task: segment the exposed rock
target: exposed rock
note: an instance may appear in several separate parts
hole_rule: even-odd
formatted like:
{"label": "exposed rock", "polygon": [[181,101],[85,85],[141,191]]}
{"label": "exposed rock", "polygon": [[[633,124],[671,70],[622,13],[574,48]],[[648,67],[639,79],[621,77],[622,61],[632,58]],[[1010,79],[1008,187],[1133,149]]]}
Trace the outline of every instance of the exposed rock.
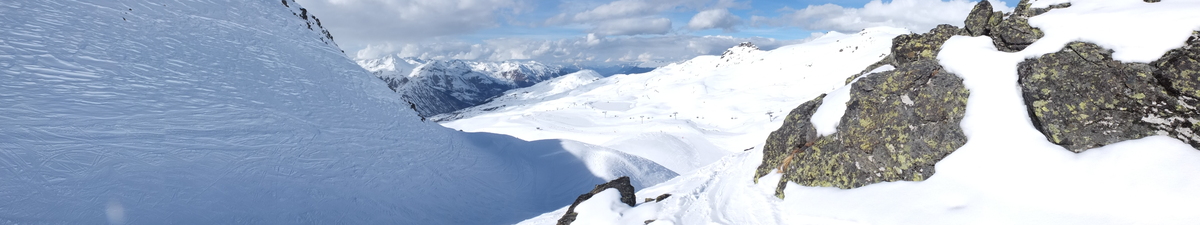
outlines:
{"label": "exposed rock", "polygon": [[939,52],[943,43],[954,35],[959,33],[959,28],[951,25],[942,24],[929,31],[928,33],[920,34],[909,34],[897,36],[893,41],[891,54],[897,64],[904,64],[924,59],[935,60],[938,52]]}
{"label": "exposed rock", "polygon": [[862,76],[867,74],[882,66],[895,64],[895,59],[893,55],[889,55],[881,60],[877,62],[867,66],[864,70],[860,71],[860,73],[853,75],[849,77],[845,80],[845,84],[849,84],[855,79]]}
{"label": "exposed rock", "polygon": [[976,4],[969,14],[965,22],[964,31],[971,36],[976,36],[987,35],[988,31],[991,26],[990,24],[993,13],[993,8],[989,1],[981,1]]}
{"label": "exposed rock", "polygon": [[1149,3],[1156,3],[1162,1],[1160,0],[1143,0],[1144,2]]}
{"label": "exposed rock", "polygon": [[1033,16],[1040,15],[1053,9],[1066,8],[1070,7],[1072,3],[1066,2],[1068,3],[1062,3],[1054,5],[1044,8],[1036,8],[1032,9],[1027,13],[1031,16]]}
{"label": "exposed rock", "polygon": [[1188,46],[1170,52],[1152,64],[1136,63],[1122,63],[1112,59],[1112,52],[1090,43],[1074,42],[1067,45],[1063,50],[1019,63],[1018,70],[1025,101],[1034,124],[1050,141],[1074,152],[1079,152],[1126,140],[1136,139],[1154,135],[1168,135],[1187,142],[1200,149],[1200,126],[1195,125],[1200,119],[1200,113],[1197,109],[1196,92],[1190,95],[1178,90],[1184,88],[1195,89],[1200,65],[1196,59],[1200,49],[1194,49],[1200,42],[1193,39]]}
{"label": "exposed rock", "polygon": [[1040,29],[1031,27],[1028,23],[1027,18],[1020,16],[1010,16],[995,27],[991,29],[994,44],[999,50],[1007,52],[1014,52],[1022,50],[1045,35]]}
{"label": "exposed rock", "polygon": [[958,125],[964,114],[968,93],[958,76],[944,71],[938,63],[930,58],[901,65],[897,69],[865,77],[853,84],[846,112],[837,128],[839,132],[819,138],[809,119],[822,102],[824,95],[803,104],[791,112],[780,129],[770,134],[764,150],[764,161],[757,170],[757,178],[777,170],[785,174],[777,189],[777,196],[781,197],[784,184],[789,181],[808,186],[851,188],[882,182],[907,180],[912,181],[923,180],[933,174],[935,163],[965,143],[965,136]]}
{"label": "exposed rock", "polygon": [[618,190],[620,194],[620,201],[632,207],[636,204],[634,188],[630,183],[630,178],[625,176],[621,177],[603,184],[597,185],[591,192],[580,195],[573,204],[569,207],[567,212],[557,222],[558,225],[567,225],[572,223],[577,218],[578,213],[574,212],[575,207],[581,203],[591,198],[592,196],[610,188]]}
{"label": "exposed rock", "polygon": [[671,194],[667,193],[668,194],[663,194],[655,198],[655,202],[660,202],[671,196]]}
{"label": "exposed rock", "polygon": [[1034,28],[1028,24],[1028,18],[1047,12],[1053,9],[1070,7],[1070,3],[1064,3],[1044,8],[1031,8],[1028,0],[1022,0],[1014,11],[1006,17],[1003,12],[995,11],[988,1],[980,1],[969,14],[965,21],[965,27],[960,34],[972,36],[989,36],[993,38],[994,45],[1001,51],[1014,52],[1022,50],[1045,35],[1040,29]]}
{"label": "exposed rock", "polygon": [[1192,36],[1188,39],[1185,46],[1178,49],[1172,50],[1165,54],[1164,57],[1152,63],[1156,67],[1161,70],[1155,72],[1156,78],[1166,87],[1168,91],[1178,93],[1175,95],[1184,95],[1194,98],[1200,98],[1200,31],[1194,31]]}

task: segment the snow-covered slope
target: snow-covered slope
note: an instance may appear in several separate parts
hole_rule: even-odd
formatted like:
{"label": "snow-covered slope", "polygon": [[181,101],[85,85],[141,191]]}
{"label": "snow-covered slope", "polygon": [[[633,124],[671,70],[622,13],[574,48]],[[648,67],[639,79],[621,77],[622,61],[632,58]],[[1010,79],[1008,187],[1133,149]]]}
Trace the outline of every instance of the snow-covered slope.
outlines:
{"label": "snow-covered slope", "polygon": [[[663,67],[648,73],[612,76],[581,85],[586,79],[572,79],[564,84],[539,86],[512,90],[488,103],[437,117],[447,127],[465,130],[509,134],[525,140],[568,139],[608,147],[653,160],[679,173],[684,173],[713,162],[725,155],[757,146],[773,130],[779,127],[788,111],[804,101],[844,85],[846,78],[859,72],[869,65],[887,56],[892,38],[909,31],[895,28],[871,28],[856,34],[831,33],[811,42],[763,52],[749,43],[733,47],[721,56],[701,56],[688,61]],[[578,88],[564,92],[558,86],[569,84]]]}
{"label": "snow-covered slope", "polygon": [[[1154,136],[1115,143],[1076,154],[1050,142],[1032,124],[1018,85],[1018,62],[1058,51],[1071,41],[1083,40],[1113,49],[1113,59],[1125,62],[1151,62],[1173,48],[1179,48],[1200,25],[1200,1],[1165,1],[1157,2],[1101,0],[1070,0],[1071,6],[1029,18],[1029,24],[1041,28],[1045,36],[1019,52],[999,52],[990,37],[953,36],[943,45],[937,59],[947,69],[961,77],[970,94],[961,125],[969,141],[938,163],[935,175],[921,182],[886,182],[848,190],[828,187],[805,187],[788,182],[784,200],[774,197],[773,193],[781,175],[776,173],[762,177],[756,185],[751,175],[764,157],[759,150],[736,153],[710,165],[657,186],[639,191],[639,197],[669,193],[674,195],[662,202],[642,203],[635,207],[596,212],[610,221],[654,221],[648,224],[1195,224],[1200,218],[1200,172],[1200,151],[1174,137]],[[552,224],[554,218],[562,215],[564,209],[528,220],[521,224]]]}
{"label": "snow-covered slope", "polygon": [[676,175],[648,160],[593,145],[571,141],[549,140],[529,142],[498,134],[459,132],[422,121],[386,85],[345,57],[319,29],[309,30],[316,18],[306,18],[294,1],[123,1],[29,0],[0,3],[0,91],[0,209],[0,224],[455,224],[510,223],[558,208],[598,183],[624,175],[632,176],[636,185],[647,186]]}
{"label": "snow-covered slope", "polygon": [[357,60],[358,64],[386,82],[390,88],[397,92],[407,101],[412,102],[419,113],[425,117],[453,111],[480,104],[510,89],[529,86],[542,81],[575,71],[576,69],[560,66],[553,66],[535,62],[484,62],[457,60],[426,60],[392,55],[377,59]]}

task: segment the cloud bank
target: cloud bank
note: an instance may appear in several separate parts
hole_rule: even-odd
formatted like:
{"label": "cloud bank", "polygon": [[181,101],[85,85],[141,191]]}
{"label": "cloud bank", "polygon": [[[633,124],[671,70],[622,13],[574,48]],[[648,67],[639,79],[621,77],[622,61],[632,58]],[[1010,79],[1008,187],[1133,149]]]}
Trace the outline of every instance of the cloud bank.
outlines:
{"label": "cloud bank", "polygon": [[[848,8],[833,4],[811,5],[801,9],[784,8],[780,10],[784,14],[778,18],[755,17],[753,23],[758,26],[794,26],[811,30],[830,30],[842,32],[856,32],[865,28],[880,26],[886,26],[906,28],[916,32],[924,32],[940,24],[947,24],[962,26],[964,20],[977,1],[955,0],[946,1],[936,0],[894,0],[886,3],[879,0],[873,0],[861,8]],[[1003,1],[992,1],[993,5],[997,10],[1010,12],[1013,10],[1007,7]]]}
{"label": "cloud bank", "polygon": [[[394,54],[405,57],[499,61],[510,60],[535,60],[550,63],[628,63],[681,61],[703,54],[717,54],[741,42],[753,42],[766,50],[804,40],[780,40],[755,36],[762,35],[777,37],[805,37],[790,32],[822,34],[825,30],[852,33],[865,28],[880,26],[902,27],[917,32],[923,32],[940,24],[960,25],[976,2],[964,0],[874,0],[861,6],[848,5],[838,1],[830,1],[838,4],[809,5],[802,8],[791,8],[779,3],[767,3],[745,0],[580,0],[564,1],[518,0],[297,0],[323,21],[344,48],[357,59],[375,58]],[[993,6],[1002,11],[1010,11],[1005,2],[993,1]],[[724,36],[700,35],[715,34],[717,29]]]}
{"label": "cloud bank", "polygon": [[701,55],[715,55],[742,42],[752,42],[764,49],[773,49],[781,46],[800,43],[805,40],[778,40],[767,38],[739,38],[723,36],[668,35],[648,37],[605,37],[590,35],[586,37],[551,40],[509,39],[499,39],[487,40],[480,44],[450,40],[441,40],[424,43],[393,44],[373,45],[357,53],[356,59],[370,59],[392,54],[402,57],[411,57],[431,59],[452,59],[492,61],[527,60],[587,65],[598,64],[619,64],[634,63],[657,64],[682,61]]}
{"label": "cloud bank", "polygon": [[532,10],[531,4],[525,0],[296,0],[315,15],[320,16],[324,25],[335,35],[339,44],[362,45],[391,41],[418,41],[437,37],[467,34],[486,28],[498,26],[498,22],[504,15],[517,14]]}
{"label": "cloud bank", "polygon": [[692,18],[688,24],[688,28],[694,30],[700,30],[718,28],[722,29],[727,32],[733,32],[737,30],[734,27],[741,24],[741,18],[732,14],[726,9],[713,9],[699,12]]}

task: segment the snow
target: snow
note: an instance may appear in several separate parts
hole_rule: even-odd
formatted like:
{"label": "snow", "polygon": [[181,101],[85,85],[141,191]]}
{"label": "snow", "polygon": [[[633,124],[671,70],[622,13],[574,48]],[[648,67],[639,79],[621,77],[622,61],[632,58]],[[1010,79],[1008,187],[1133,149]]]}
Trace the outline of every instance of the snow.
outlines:
{"label": "snow", "polygon": [[523,141],[506,135],[460,132],[422,121],[384,83],[355,64],[317,30],[309,30],[295,1],[287,8],[278,1],[71,1],[29,0],[0,3],[0,95],[0,171],[0,224],[425,224],[511,223],[559,208],[596,184],[621,176],[632,176],[635,187],[644,188],[678,175],[648,160],[599,146],[567,140]]}
{"label": "snow", "polygon": [[1146,63],[1158,58],[1165,52],[1171,49],[1180,47],[1194,30],[1200,30],[1200,20],[1196,20],[1196,6],[1200,1],[1190,0],[1165,1],[1156,3],[1147,3],[1140,1],[1072,0],[1069,8],[1052,10],[1042,15],[1030,18],[1028,23],[1043,30],[1047,35],[1024,51],[1027,57],[1032,54],[1057,51],[1066,43],[1073,41],[1082,41],[1094,43],[1102,47],[1114,50],[1113,58],[1120,61]]}
{"label": "snow", "polygon": [[578,223],[571,223],[577,225],[589,225],[593,224],[600,225],[617,224],[617,219],[622,214],[619,212],[632,208],[620,201],[620,193],[615,189],[610,188],[595,194],[589,199],[577,205],[576,210],[579,214],[577,218]]}
{"label": "snow", "polygon": [[751,47],[734,47],[721,56],[701,56],[685,62],[669,65],[647,73],[611,76],[595,80],[566,77],[527,88],[511,90],[488,103],[434,118],[445,126],[460,130],[508,134],[525,140],[566,139],[607,147],[651,160],[681,174],[717,161],[720,157],[754,147],[782,124],[784,116],[797,105],[845,85],[845,79],[886,56],[893,37],[910,31],[894,28],[871,28],[855,34],[831,33],[808,43],[783,47],[765,52]]}
{"label": "snow", "polygon": [[[660,204],[656,223],[673,224],[1194,224],[1200,217],[1200,172],[1200,151],[1174,138],[1155,136],[1121,142],[1075,154],[1051,143],[1034,128],[1026,113],[1017,83],[1017,64],[1025,59],[1057,51],[1070,41],[1083,40],[1113,48],[1117,59],[1127,62],[1147,62],[1159,57],[1169,49],[1179,47],[1192,31],[1200,28],[1200,1],[1167,1],[1149,4],[1138,1],[1086,1],[1074,0],[1071,8],[1054,10],[1030,19],[1031,24],[1043,28],[1046,36],[1023,51],[1011,53],[997,51],[989,37],[956,36],[947,41],[938,57],[946,70],[960,76],[971,93],[962,125],[969,142],[935,165],[938,173],[924,181],[882,183],[849,190],[821,187],[805,187],[789,182],[782,201],[772,195],[777,174],[765,176],[755,185],[751,176],[761,160],[761,144],[755,150],[732,154],[707,166],[638,192],[639,197],[670,193],[674,195]],[[520,224],[547,224],[544,214]],[[1097,24],[1112,24],[1100,30]]]}

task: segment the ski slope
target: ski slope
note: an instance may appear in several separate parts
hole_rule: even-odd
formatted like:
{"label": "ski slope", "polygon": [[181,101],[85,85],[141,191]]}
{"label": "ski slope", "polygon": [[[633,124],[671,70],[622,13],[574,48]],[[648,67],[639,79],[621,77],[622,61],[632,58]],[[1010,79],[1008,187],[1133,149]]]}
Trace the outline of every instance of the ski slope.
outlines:
{"label": "ski slope", "polygon": [[599,146],[567,140],[524,141],[501,134],[460,132],[424,122],[385,84],[349,59],[321,33],[315,20],[292,1],[127,1],[29,0],[0,3],[0,113],[0,224],[508,224],[558,208],[598,183],[621,176],[631,176],[639,188],[652,185],[677,175],[653,162]]}
{"label": "ski slope", "polygon": [[781,125],[784,116],[796,105],[844,85],[847,78],[860,72],[866,67],[886,57],[893,37],[910,32],[902,28],[870,28],[855,34],[830,33],[810,42],[764,51],[752,46],[735,46],[721,56],[700,56],[685,62],[669,65],[647,73],[614,76],[602,78],[583,75],[569,75],[527,88],[511,90],[485,104],[435,117],[444,126],[471,132],[487,132],[507,134],[526,140],[567,139],[607,147],[652,160],[678,173],[682,174],[716,161],[723,156],[755,147]]}
{"label": "ski slope", "polygon": [[[1017,64],[1026,59],[1058,51],[1070,41],[1083,40],[1113,49],[1115,59],[1126,62],[1149,62],[1182,45],[1194,30],[1200,30],[1200,1],[1165,1],[1154,3],[1135,1],[1071,0],[1072,7],[1052,11],[1029,19],[1030,24],[1044,30],[1046,36],[1022,51],[1011,53],[997,51],[990,37],[955,36],[946,42],[938,56],[939,61],[947,69],[960,76],[971,93],[962,125],[969,142],[936,164],[937,173],[925,181],[881,183],[854,189],[807,187],[789,183],[783,200],[772,196],[781,175],[776,173],[762,177],[755,185],[752,173],[763,157],[760,150],[735,153],[712,164],[637,193],[640,198],[669,192],[673,196],[661,202],[640,203],[637,207],[594,209],[595,221],[621,221],[615,224],[644,224],[636,221],[651,221],[652,225],[675,224],[1063,224],[1194,224],[1200,219],[1200,151],[1177,139],[1165,136],[1155,136],[1121,142],[1076,154],[1049,142],[1031,123],[1017,87]],[[565,209],[525,220],[522,224],[551,224]]]}

